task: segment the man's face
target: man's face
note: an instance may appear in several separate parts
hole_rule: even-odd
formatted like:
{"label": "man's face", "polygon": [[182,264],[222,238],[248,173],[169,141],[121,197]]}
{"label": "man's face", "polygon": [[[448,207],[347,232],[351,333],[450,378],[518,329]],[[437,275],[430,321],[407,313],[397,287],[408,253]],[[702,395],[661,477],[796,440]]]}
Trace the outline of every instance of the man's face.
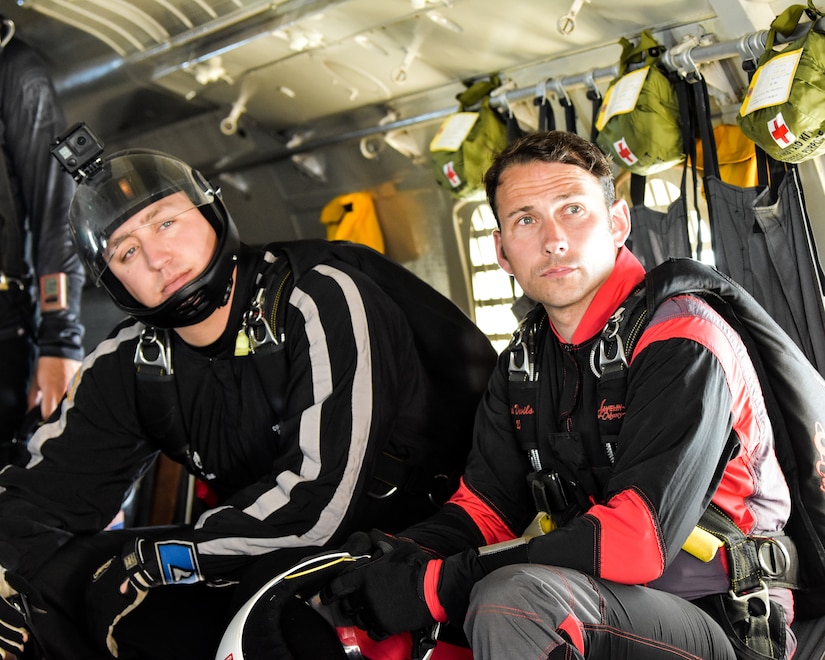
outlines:
{"label": "man's face", "polygon": [[155,307],[203,272],[214,254],[218,238],[212,226],[183,192],[178,192],[154,202],[131,217],[112,234],[105,256],[110,269],[133,297],[146,307]]}
{"label": "man's face", "polygon": [[497,193],[497,211],[502,227],[494,233],[499,263],[504,270],[513,275],[528,296],[544,305],[557,330],[569,329],[571,335],[601,285],[606,281],[613,269],[618,248],[624,244],[630,230],[629,211],[626,203],[619,200],[608,209],[599,179],[575,165],[537,161],[528,164],[511,166],[502,173]]}

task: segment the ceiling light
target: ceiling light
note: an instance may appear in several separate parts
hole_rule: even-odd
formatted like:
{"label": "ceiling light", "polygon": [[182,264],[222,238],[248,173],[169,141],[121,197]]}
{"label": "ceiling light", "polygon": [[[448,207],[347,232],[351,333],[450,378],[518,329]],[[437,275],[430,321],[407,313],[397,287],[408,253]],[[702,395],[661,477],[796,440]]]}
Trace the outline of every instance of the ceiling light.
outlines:
{"label": "ceiling light", "polygon": [[211,58],[203,63],[198,63],[194,68],[193,74],[197,82],[204,86],[221,80],[225,80],[231,83],[232,81],[222,63],[221,57],[217,56]]}
{"label": "ceiling light", "polygon": [[441,27],[456,33],[462,33],[463,29],[461,25],[445,17],[439,12],[435,10],[426,11],[426,16],[432,21]]}

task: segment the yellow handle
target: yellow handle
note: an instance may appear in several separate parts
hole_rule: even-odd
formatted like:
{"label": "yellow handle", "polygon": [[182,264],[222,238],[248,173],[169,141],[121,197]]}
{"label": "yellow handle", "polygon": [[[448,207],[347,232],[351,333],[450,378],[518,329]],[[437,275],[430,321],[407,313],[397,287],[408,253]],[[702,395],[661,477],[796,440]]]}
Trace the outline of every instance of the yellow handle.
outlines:
{"label": "yellow handle", "polygon": [[709,562],[714,558],[718,549],[724,545],[722,541],[712,534],[696,526],[692,531],[682,547],[687,552],[704,562]]}

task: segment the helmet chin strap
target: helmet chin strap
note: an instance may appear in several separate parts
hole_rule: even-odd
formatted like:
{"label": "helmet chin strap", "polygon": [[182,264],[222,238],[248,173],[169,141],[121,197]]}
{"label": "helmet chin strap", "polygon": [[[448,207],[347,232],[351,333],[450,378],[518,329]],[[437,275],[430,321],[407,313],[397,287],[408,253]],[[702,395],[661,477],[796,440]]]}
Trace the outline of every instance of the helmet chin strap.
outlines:
{"label": "helmet chin strap", "polygon": [[230,275],[229,281],[227,283],[223,298],[222,299],[218,306],[218,308],[225,306],[229,301],[232,291],[234,284],[234,268],[233,270],[233,275]]}
{"label": "helmet chin strap", "polygon": [[148,308],[141,304],[129,294],[117,278],[109,271],[104,273],[101,280],[116,304],[129,315],[152,326],[167,329],[191,326],[206,319],[217,309],[227,304],[231,296],[240,247],[240,241],[236,225],[217,198],[212,204],[201,206],[201,212],[215,229],[219,239],[216,251],[206,269],[197,277],[156,307]]}

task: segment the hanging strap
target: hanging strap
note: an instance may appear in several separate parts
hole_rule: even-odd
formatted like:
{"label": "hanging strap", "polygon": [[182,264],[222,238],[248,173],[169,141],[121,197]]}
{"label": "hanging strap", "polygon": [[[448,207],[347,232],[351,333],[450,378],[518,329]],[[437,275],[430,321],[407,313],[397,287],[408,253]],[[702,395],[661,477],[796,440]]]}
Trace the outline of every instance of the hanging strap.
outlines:
{"label": "hanging strap", "polygon": [[577,132],[577,117],[575,108],[570,98],[565,94],[559,96],[559,104],[564,108],[565,122],[565,131],[576,134]]}
{"label": "hanging strap", "polygon": [[703,240],[701,223],[696,202],[699,193],[698,186],[696,139],[696,123],[693,115],[687,80],[675,74],[670,74],[669,78],[676,94],[679,109],[683,148],[685,156],[680,188],[681,192],[681,201],[685,222],[689,222],[689,214],[687,190],[687,171],[689,166],[691,171],[692,181],[692,197],[697,213],[696,248],[694,255],[696,259],[700,258]]}
{"label": "hanging strap", "polygon": [[590,141],[595,142],[599,133],[597,126],[597,121],[600,109],[603,101],[603,97],[595,82],[591,80],[591,85],[588,89],[586,95],[591,102],[591,124]]}
{"label": "hanging strap", "polygon": [[549,100],[545,94],[542,94],[533,99],[534,105],[538,106],[539,112],[537,131],[549,131],[556,130],[556,125],[555,118],[552,106]]}
{"label": "hanging strap", "polygon": [[632,206],[637,207],[644,206],[645,202],[646,182],[646,176],[631,172],[630,179],[630,195]]}

